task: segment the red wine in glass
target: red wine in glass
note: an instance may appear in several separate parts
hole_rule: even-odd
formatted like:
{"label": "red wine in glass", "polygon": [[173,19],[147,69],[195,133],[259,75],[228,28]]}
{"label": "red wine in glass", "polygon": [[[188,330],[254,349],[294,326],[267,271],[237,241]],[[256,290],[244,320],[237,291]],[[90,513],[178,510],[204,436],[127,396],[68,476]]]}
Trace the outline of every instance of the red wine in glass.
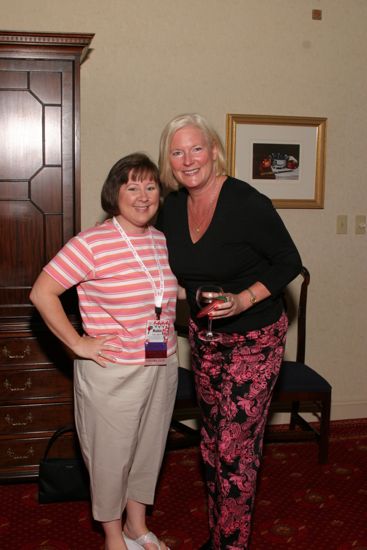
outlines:
{"label": "red wine in glass", "polygon": [[[197,305],[201,308],[197,316],[198,318],[202,317],[206,315],[215,307],[216,303],[220,303],[221,299],[223,300],[223,290],[220,286],[212,284],[206,284],[208,285],[203,285],[198,288],[196,294],[196,299]],[[211,316],[208,316],[208,326],[207,330],[203,330],[199,332],[199,338],[206,341],[214,341],[219,338],[219,334],[213,332],[212,327],[212,320]]]}

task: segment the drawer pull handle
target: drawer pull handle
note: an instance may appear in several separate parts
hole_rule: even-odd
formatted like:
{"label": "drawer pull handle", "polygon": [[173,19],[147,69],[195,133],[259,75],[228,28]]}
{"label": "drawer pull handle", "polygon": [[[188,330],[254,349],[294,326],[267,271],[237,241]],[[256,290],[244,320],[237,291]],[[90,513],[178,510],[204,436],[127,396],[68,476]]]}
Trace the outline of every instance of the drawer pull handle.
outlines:
{"label": "drawer pull handle", "polygon": [[21,426],[27,426],[27,425],[32,423],[33,422],[33,418],[32,413],[28,413],[25,417],[25,421],[22,422],[18,421],[14,421],[14,419],[8,414],[4,417],[6,422],[10,425],[14,427]]}
{"label": "drawer pull handle", "polygon": [[11,459],[16,460],[23,460],[27,459],[35,454],[33,447],[30,447],[26,452],[26,454],[24,455],[16,455],[16,454],[14,450],[10,448],[7,450],[7,454]]}
{"label": "drawer pull handle", "polygon": [[8,359],[23,359],[31,353],[31,350],[29,345],[27,345],[24,350],[23,353],[17,354],[11,354],[6,346],[5,345],[2,349],[2,354]]}
{"label": "drawer pull handle", "polygon": [[30,389],[32,386],[32,382],[30,377],[28,377],[23,387],[13,387],[11,383],[6,378],[3,384],[6,390],[8,390],[12,392],[16,392],[25,391],[26,389]]}

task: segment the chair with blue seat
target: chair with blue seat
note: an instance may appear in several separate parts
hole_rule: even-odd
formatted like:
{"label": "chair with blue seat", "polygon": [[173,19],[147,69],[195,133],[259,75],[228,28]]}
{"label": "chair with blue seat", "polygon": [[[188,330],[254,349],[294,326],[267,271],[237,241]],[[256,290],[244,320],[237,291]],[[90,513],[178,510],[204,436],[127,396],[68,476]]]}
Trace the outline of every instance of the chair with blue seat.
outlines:
{"label": "chair with blue seat", "polygon": [[[305,363],[306,321],[308,288],[310,281],[310,272],[303,266],[300,276],[301,282],[294,316],[297,322],[296,360],[284,360],[274,392],[271,404],[270,412],[290,413],[290,420],[288,428],[284,430],[275,429],[268,425],[265,436],[267,441],[296,441],[314,438],[318,444],[318,459],[320,463],[327,463],[328,459],[329,436],[331,397],[331,385],[317,372]],[[173,431],[181,436],[173,443],[174,439],[169,438],[169,447],[173,448],[189,446],[199,441],[199,431],[182,424],[182,420],[193,420],[200,421],[200,411],[196,401],[193,375],[192,371],[185,368],[179,367],[179,381],[176,401],[173,414],[172,425]],[[179,336],[187,338],[188,331],[185,317],[181,317],[176,327]],[[289,317],[293,317],[290,311],[290,301],[285,298],[285,305]],[[306,421],[303,413],[311,413],[315,422]]]}
{"label": "chair with blue seat", "polygon": [[[287,430],[273,430],[268,426],[266,433],[266,441],[273,441],[315,439],[318,444],[318,463],[325,464],[328,460],[331,396],[332,387],[327,380],[305,363],[307,297],[310,280],[310,273],[304,265],[301,272],[302,281],[300,286],[298,302],[296,309],[297,330],[296,347],[296,360],[283,360],[279,377],[276,384],[269,412],[290,412],[290,422]],[[305,420],[304,413],[312,413],[312,421]]]}

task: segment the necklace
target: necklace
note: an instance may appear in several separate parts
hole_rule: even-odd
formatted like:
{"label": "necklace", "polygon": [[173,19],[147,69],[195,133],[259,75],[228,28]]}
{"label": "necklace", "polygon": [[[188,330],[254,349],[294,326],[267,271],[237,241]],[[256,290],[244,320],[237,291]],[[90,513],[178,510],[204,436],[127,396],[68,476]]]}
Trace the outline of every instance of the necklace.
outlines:
{"label": "necklace", "polygon": [[213,213],[217,197],[217,190],[215,190],[209,202],[206,210],[199,221],[195,214],[194,216],[193,204],[192,199],[188,202],[188,209],[189,225],[194,234],[199,234],[202,228],[209,224],[211,217]]}

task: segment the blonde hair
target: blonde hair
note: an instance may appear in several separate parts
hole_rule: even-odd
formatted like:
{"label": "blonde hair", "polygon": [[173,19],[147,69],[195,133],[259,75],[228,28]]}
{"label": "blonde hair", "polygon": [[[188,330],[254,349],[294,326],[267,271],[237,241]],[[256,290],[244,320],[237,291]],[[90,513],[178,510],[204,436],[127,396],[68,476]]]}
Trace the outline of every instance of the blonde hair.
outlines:
{"label": "blonde hair", "polygon": [[160,142],[159,163],[160,179],[163,185],[168,191],[177,190],[179,185],[172,172],[169,157],[169,151],[172,139],[175,133],[179,130],[187,126],[192,126],[198,128],[203,134],[209,146],[217,148],[217,157],[214,163],[215,171],[216,175],[226,175],[226,162],[224,148],[220,138],[217,133],[204,117],[199,114],[194,113],[190,113],[177,116],[167,123],[162,132]]}

